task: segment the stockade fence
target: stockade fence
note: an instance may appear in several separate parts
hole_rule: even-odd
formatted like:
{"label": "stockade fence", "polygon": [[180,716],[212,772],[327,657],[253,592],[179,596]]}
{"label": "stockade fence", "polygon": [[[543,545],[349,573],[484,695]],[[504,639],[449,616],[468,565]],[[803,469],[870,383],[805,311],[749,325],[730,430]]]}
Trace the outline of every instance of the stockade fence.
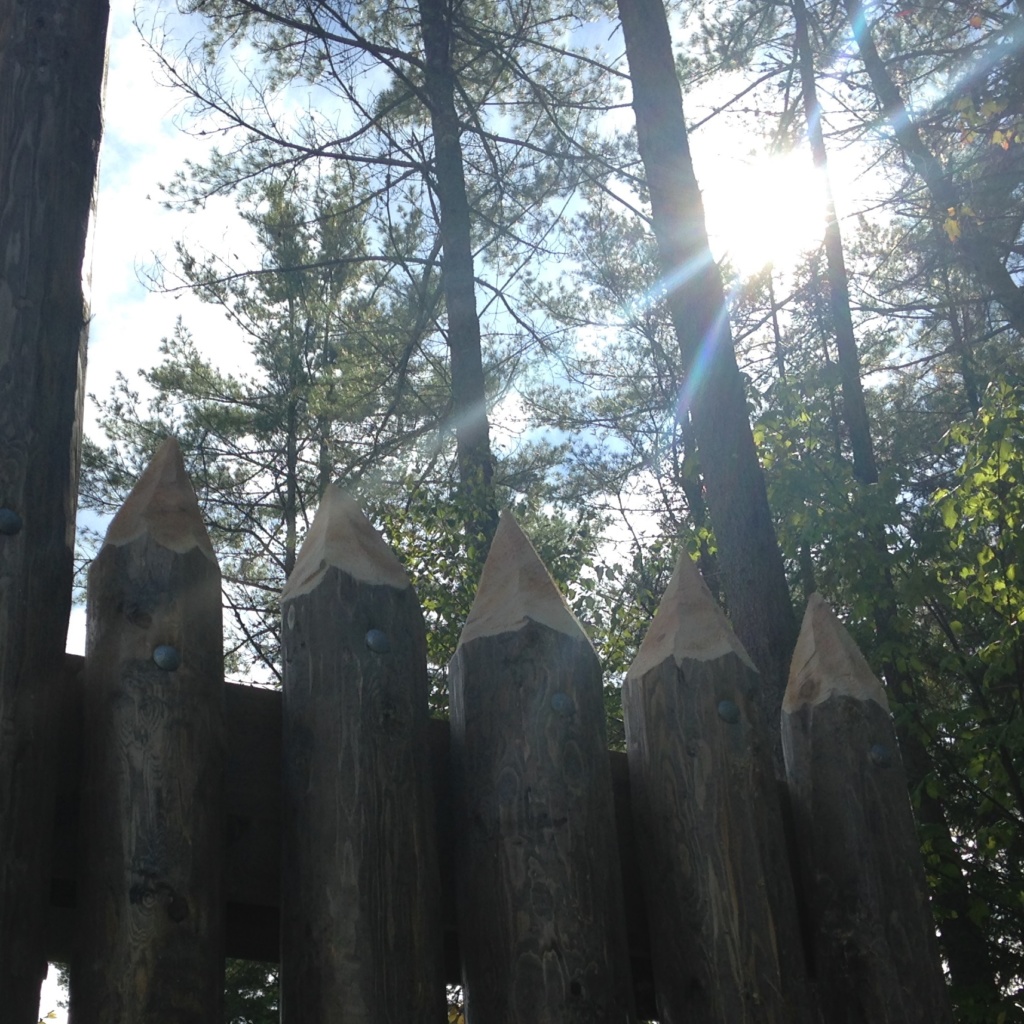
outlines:
{"label": "stockade fence", "polygon": [[629,754],[607,753],[598,661],[516,523],[503,519],[450,672],[451,724],[427,718],[423,617],[400,564],[349,500],[329,490],[282,599],[284,687],[281,693],[223,683],[219,571],[174,443],[162,449],[115,520],[91,571],[86,658],[65,658],[88,314],[80,280],[100,135],[107,0],[0,0],[0,534],[0,1022],[34,1024],[45,959],[70,959],[74,1024],[219,1023],[224,955],[280,961],[284,1019],[305,1024],[443,1021],[445,980],[464,982],[470,1024],[628,1021],[653,1015],[666,1022],[949,1021],[899,752],[881,688],[824,603],[809,603],[781,721],[788,780],[779,788],[768,752],[778,737],[759,711],[757,674],[689,561],[683,558],[623,689]]}
{"label": "stockade fence", "polygon": [[600,665],[585,635],[515,520],[503,514],[449,673],[451,723],[429,719],[424,622],[400,562],[350,499],[334,486],[327,491],[282,596],[283,691],[223,683],[220,573],[176,442],[165,442],[112,523],[89,575],[87,654],[65,660],[53,747],[59,770],[46,955],[70,959],[72,1024],[220,1022],[225,955],[279,962],[283,1021],[410,1024],[445,1020],[445,983],[462,982],[469,1024],[572,1022],[930,1022],[951,1020],[904,776],[884,692],[846,632],[820,598],[811,598],[796,651],[782,718],[787,784],[776,783],[756,671],[687,555],[683,556],[623,687],[627,754],[607,751]]}

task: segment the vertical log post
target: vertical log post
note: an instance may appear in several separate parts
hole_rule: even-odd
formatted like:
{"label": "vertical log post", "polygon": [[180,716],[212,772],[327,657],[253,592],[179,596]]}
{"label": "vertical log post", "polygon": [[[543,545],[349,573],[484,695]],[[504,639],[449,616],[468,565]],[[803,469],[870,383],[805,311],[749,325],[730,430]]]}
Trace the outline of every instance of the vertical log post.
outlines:
{"label": "vertical log post", "polygon": [[467,1017],[475,1024],[596,1024],[634,1020],[599,663],[594,651],[526,537],[509,514],[503,513],[482,575],[479,590],[450,667],[452,751],[456,808],[457,895]]}
{"label": "vertical log post", "polygon": [[638,859],[649,919],[657,1003],[661,1024],[768,1022],[782,1024],[809,1019],[802,945],[776,782],[758,698],[760,677],[685,551],[622,689]]}
{"label": "vertical log post", "polygon": [[84,702],[84,784],[81,809],[84,862],[79,884],[79,927],[71,978],[71,1018],[75,1024],[144,1021],[148,1024],[220,1024],[223,989],[223,866],[225,825],[223,787],[223,669],[220,573],[177,443],[169,438],[159,449],[111,525],[89,575]]}
{"label": "vertical log post", "polygon": [[952,1018],[941,969],[906,782],[884,691],[855,644],[818,594],[810,597],[794,658],[782,716],[782,739],[804,879],[816,942],[813,947],[826,1019],[836,1024],[949,1022]]}
{"label": "vertical log post", "polygon": [[283,1021],[293,1024],[423,1024],[444,1019],[444,990],[438,871],[426,739],[428,708],[425,632],[421,610],[404,569],[351,499],[335,486],[328,487],[283,593],[283,787],[281,996]]}
{"label": "vertical log post", "polygon": [[87,316],[82,293],[82,267],[101,128],[100,106],[108,0],[0,0],[0,1008],[8,1024],[36,1024],[40,985],[46,970],[42,941],[48,891],[56,759],[52,748],[56,718],[54,689],[60,676],[71,600],[76,493]]}

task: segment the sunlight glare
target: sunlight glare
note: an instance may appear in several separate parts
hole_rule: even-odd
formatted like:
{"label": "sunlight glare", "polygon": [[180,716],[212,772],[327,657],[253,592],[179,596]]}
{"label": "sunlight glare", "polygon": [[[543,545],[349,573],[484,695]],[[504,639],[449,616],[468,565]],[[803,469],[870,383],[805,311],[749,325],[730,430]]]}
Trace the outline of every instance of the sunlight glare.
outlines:
{"label": "sunlight glare", "polygon": [[825,190],[822,178],[806,152],[792,152],[787,154],[754,156],[747,162],[725,162],[712,179],[702,183],[709,235],[716,259],[724,258],[741,278],[749,277],[770,264],[779,270],[790,271],[801,255],[822,243],[825,223]]}

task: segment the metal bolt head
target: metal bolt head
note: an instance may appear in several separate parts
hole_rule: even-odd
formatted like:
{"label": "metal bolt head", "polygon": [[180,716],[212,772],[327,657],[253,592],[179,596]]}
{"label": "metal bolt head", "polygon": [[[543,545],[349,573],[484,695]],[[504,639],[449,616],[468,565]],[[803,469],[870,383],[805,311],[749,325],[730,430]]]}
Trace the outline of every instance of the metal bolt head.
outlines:
{"label": "metal bolt head", "polygon": [[159,645],[154,649],[152,657],[154,663],[162,670],[168,672],[176,671],[181,665],[181,656],[178,650],[174,647],[170,645]]}
{"label": "metal bolt head", "polygon": [[0,508],[0,535],[9,536],[13,536],[20,532],[23,526],[23,522],[20,516],[13,509],[5,508]]}
{"label": "metal bolt head", "polygon": [[369,630],[366,634],[365,641],[367,648],[375,653],[382,654],[390,652],[390,642],[386,633],[379,629],[374,628]]}
{"label": "metal bolt head", "polygon": [[885,768],[890,766],[892,762],[892,754],[888,747],[882,744],[873,744],[869,751],[869,759],[871,763],[879,767]]}
{"label": "metal bolt head", "polygon": [[717,713],[722,720],[729,724],[735,724],[739,722],[741,717],[740,709],[734,701],[726,699],[719,702],[717,709]]}
{"label": "metal bolt head", "polygon": [[573,713],[574,709],[574,703],[571,697],[567,694],[563,692],[557,692],[552,697],[550,703],[553,710],[560,715],[567,716]]}

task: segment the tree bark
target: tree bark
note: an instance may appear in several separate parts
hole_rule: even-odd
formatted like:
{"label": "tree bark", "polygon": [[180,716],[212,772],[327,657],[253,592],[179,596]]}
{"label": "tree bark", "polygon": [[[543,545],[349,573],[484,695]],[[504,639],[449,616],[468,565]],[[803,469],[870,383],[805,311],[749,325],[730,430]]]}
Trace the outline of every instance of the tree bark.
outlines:
{"label": "tree bark", "polygon": [[821,175],[826,194],[825,247],[829,301],[836,341],[843,398],[843,417],[848,428],[855,477],[863,484],[877,483],[878,473],[861,378],[861,370],[850,305],[849,282],[840,230],[828,173],[828,161],[822,125],[822,112],[817,94],[815,69],[809,35],[807,10],[803,0],[792,0],[791,7],[794,19],[795,39],[807,133],[814,164]]}
{"label": "tree bark", "polygon": [[441,276],[447,311],[453,410],[460,481],[469,510],[466,524],[469,544],[482,539],[488,545],[497,526],[497,508],[492,488],[493,462],[490,447],[480,325],[476,307],[470,212],[461,142],[461,130],[455,100],[455,75],[452,64],[453,36],[450,5],[443,0],[418,0],[425,59],[425,93],[430,115],[434,145],[433,187],[438,200],[443,255]]}
{"label": "tree bark", "polygon": [[103,0],[0,0],[0,510],[0,614],[0,1004],[5,1022],[36,1024],[40,984],[46,969],[41,947],[54,798],[53,698],[61,667],[71,600],[78,460],[88,315],[83,298],[81,276],[101,131],[101,97],[108,4]]}
{"label": "tree bark", "polygon": [[[692,411],[693,426],[707,489],[708,508],[717,542],[723,592],[736,633],[766,680],[763,695],[768,722],[777,720],[797,630],[782,560],[769,509],[766,488],[751,432],[743,381],[736,362],[721,276],[709,250],[702,200],[690,156],[680,88],[674,66],[668,22],[662,0],[618,0],[632,81],[639,147],[644,162],[667,298],[686,371],[682,400]],[[781,774],[781,756],[776,744],[776,764]]]}

